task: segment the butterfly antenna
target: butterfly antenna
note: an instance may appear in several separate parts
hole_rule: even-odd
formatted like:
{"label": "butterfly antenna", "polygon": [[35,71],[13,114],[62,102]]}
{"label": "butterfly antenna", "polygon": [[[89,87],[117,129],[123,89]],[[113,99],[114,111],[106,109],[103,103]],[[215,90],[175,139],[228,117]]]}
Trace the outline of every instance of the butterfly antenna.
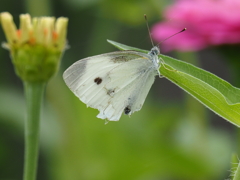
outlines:
{"label": "butterfly antenna", "polygon": [[155,46],[157,46],[168,39],[174,36],[187,30],[187,28],[185,28],[180,31],[168,37],[160,42]]}
{"label": "butterfly antenna", "polygon": [[148,24],[147,15],[145,13],[144,16],[146,23],[149,35],[152,45],[153,47],[154,45],[150,31],[149,25]]}

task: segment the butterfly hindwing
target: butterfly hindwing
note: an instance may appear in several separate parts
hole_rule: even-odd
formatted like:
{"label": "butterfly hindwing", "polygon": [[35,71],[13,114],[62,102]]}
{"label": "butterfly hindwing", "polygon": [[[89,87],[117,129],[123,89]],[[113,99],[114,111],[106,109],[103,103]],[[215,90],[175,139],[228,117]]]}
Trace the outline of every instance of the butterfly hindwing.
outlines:
{"label": "butterfly hindwing", "polygon": [[[121,115],[123,111],[126,114],[130,115],[134,112],[140,110],[149,91],[154,81],[155,72],[151,70],[149,62],[143,59],[137,59],[130,62],[125,63],[115,69],[110,76],[111,78],[111,83],[108,83],[106,86],[107,89],[114,90],[114,94],[106,110],[103,111],[106,117],[111,118],[111,120],[117,120]],[[104,119],[104,115],[102,116],[97,116]],[[148,68],[146,70],[146,67],[150,67]],[[131,67],[135,67],[134,69]]]}

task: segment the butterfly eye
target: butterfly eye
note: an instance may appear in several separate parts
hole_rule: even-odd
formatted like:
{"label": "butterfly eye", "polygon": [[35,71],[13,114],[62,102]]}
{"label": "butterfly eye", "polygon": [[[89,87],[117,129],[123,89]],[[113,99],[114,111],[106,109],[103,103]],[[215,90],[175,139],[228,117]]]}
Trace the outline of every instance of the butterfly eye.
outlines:
{"label": "butterfly eye", "polygon": [[159,53],[160,52],[156,49],[154,49],[153,52],[154,55],[158,55]]}

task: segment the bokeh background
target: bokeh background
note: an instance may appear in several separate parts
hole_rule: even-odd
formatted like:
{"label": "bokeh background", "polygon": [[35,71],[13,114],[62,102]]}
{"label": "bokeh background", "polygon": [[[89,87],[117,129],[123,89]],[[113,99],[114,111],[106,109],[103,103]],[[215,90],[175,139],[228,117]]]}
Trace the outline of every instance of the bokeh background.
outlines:
{"label": "bokeh background", "polygon": [[[17,25],[19,24],[19,14],[28,13],[32,16],[59,16],[69,17],[68,36],[67,34],[69,47],[63,56],[60,70],[56,76],[50,80],[46,89],[41,119],[40,155],[39,159],[38,180],[150,180],[220,180],[229,178],[230,172],[232,167],[231,160],[232,153],[239,151],[239,137],[237,128],[213,113],[182,90],[164,78],[157,78],[149,94],[141,111],[135,113],[130,117],[123,115],[119,122],[109,122],[106,126],[103,120],[95,118],[99,111],[89,108],[78,100],[63,82],[62,75],[64,70],[76,61],[82,58],[117,50],[106,42],[107,38],[127,45],[150,50],[152,47],[143,15],[147,14],[150,28],[155,24],[163,21],[172,21],[164,18],[164,10],[176,1],[161,0],[28,0],[0,0],[0,12],[7,11],[12,14]],[[23,127],[26,110],[22,83],[16,75],[7,50],[0,48],[0,180],[17,180],[22,178],[24,143],[24,134]],[[239,44],[206,47],[197,51],[186,51],[182,52],[176,50],[162,53],[196,65],[215,74],[236,86],[240,86],[238,72],[233,63],[237,64]],[[228,57],[228,53],[221,53],[226,49],[231,50],[231,62]],[[0,41],[4,42],[5,38],[1,29]]]}

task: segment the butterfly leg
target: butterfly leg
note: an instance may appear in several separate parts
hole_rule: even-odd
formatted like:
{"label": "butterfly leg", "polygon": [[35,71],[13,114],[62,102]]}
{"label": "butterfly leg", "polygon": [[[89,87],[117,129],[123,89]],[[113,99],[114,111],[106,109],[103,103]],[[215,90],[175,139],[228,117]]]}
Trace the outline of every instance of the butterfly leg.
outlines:
{"label": "butterfly leg", "polygon": [[164,76],[160,74],[159,73],[159,78],[164,78]]}
{"label": "butterfly leg", "polygon": [[[170,71],[176,72],[178,70],[175,69],[173,70],[166,67],[165,64],[166,64],[162,58],[160,58],[161,62],[161,63],[165,69],[169,70]],[[161,76],[161,75],[160,74],[160,76]]]}

